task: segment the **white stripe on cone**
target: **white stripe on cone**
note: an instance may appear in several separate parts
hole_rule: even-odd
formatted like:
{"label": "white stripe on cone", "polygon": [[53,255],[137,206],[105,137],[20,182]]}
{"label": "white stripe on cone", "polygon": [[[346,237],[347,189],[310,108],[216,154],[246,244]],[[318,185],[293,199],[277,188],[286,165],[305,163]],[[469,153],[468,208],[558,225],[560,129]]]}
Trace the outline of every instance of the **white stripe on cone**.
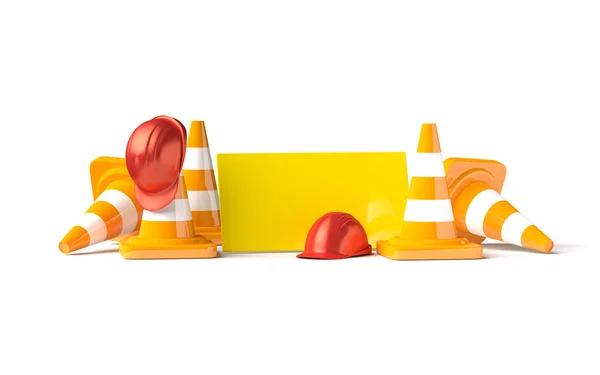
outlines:
{"label": "white stripe on cone", "polygon": [[201,190],[188,190],[188,197],[190,205],[192,211],[209,211],[220,210],[218,194],[217,190],[199,191]]}
{"label": "white stripe on cone", "polygon": [[127,234],[133,231],[137,225],[138,219],[138,214],[135,206],[132,200],[124,193],[118,190],[110,189],[105,191],[98,197],[96,201],[103,201],[109,203],[118,210],[121,216],[123,225],[120,235]]}
{"label": "white stripe on cone", "polygon": [[488,189],[480,192],[471,202],[467,210],[465,220],[468,231],[476,235],[483,236],[485,237],[484,228],[484,220],[487,213],[492,206],[497,203],[504,200],[494,189]]}
{"label": "white stripe on cone", "polygon": [[516,212],[507,217],[503,225],[501,231],[501,236],[503,241],[510,243],[515,245],[522,246],[521,240],[523,233],[527,228],[533,224],[521,214]]}
{"label": "white stripe on cone", "polygon": [[202,148],[196,147],[188,147],[186,150],[186,155],[184,160],[183,169],[186,170],[213,170],[211,155],[210,154],[209,148],[203,147]]}
{"label": "white stripe on cone", "polygon": [[185,221],[192,220],[190,205],[188,199],[182,198],[184,199],[175,199],[168,205],[161,210],[153,211],[143,211],[143,221],[167,222],[168,221]]}
{"label": "white stripe on cone", "polygon": [[449,199],[428,200],[422,200],[408,199],[406,205],[404,216],[404,221],[417,222],[453,222],[454,220],[451,202]]}
{"label": "white stripe on cone", "polygon": [[105,224],[101,217],[93,213],[85,213],[79,225],[79,226],[83,227],[87,232],[90,238],[90,244],[92,244],[105,241],[107,234],[107,229]]}

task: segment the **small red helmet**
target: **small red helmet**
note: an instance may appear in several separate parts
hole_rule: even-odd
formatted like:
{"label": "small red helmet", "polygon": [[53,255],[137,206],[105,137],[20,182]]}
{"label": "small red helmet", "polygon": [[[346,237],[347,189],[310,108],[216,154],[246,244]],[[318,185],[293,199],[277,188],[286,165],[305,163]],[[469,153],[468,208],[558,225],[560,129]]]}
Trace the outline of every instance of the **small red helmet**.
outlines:
{"label": "small red helmet", "polygon": [[178,186],[179,178],[185,157],[187,133],[183,124],[174,118],[167,116],[158,116],[139,125],[130,136],[126,150],[126,163],[128,171],[135,184],[135,191],[137,200],[144,209],[151,211],[155,211],[165,207],[174,199]]}
{"label": "small red helmet", "polygon": [[364,229],[357,219],[349,214],[341,212],[331,212],[322,216],[312,225],[306,239],[304,252],[296,256],[300,258],[327,259],[342,259],[357,256],[368,255],[372,253],[372,247],[368,242],[368,238]]}

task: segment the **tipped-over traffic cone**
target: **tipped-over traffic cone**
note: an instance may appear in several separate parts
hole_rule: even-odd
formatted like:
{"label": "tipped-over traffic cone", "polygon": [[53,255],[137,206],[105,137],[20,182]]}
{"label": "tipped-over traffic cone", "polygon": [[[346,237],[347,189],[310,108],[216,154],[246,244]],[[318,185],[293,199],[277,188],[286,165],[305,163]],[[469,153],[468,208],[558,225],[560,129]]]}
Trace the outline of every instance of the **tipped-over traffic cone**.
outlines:
{"label": "tipped-over traffic cone", "polygon": [[459,233],[475,243],[481,243],[487,237],[546,253],[550,252],[554,246],[553,241],[527,219],[514,207],[500,195],[506,174],[506,166],[496,161],[479,159],[449,158],[444,161],[450,198],[452,202],[454,215]]}
{"label": "tipped-over traffic cone", "polygon": [[139,235],[130,237],[120,243],[119,250],[122,256],[127,259],[160,259],[183,258],[212,258],[217,257],[217,245],[203,237],[195,234],[185,181],[182,172],[179,178],[177,192],[172,202],[162,209],[155,211],[143,211]]}
{"label": "tipped-over traffic cone", "polygon": [[483,257],[481,245],[470,243],[466,238],[457,238],[451,204],[448,194],[436,124],[423,124],[416,156],[413,163],[409,166],[412,176],[401,235],[386,241],[377,241],[377,252],[385,257],[396,260],[468,259],[478,259]]}
{"label": "tipped-over traffic cone", "polygon": [[205,237],[215,243],[220,244],[222,243],[219,199],[214,171],[204,121],[192,121],[187,142],[187,146],[183,169],[188,191],[189,198],[193,221],[196,233]]}
{"label": "tipped-over traffic cone", "polygon": [[100,157],[91,162],[90,169],[90,175],[92,183],[93,196],[95,201],[85,213],[81,221],[71,229],[59,244],[59,249],[64,253],[68,253],[108,240],[115,240],[138,230],[140,225],[142,210],[135,197],[134,184],[129,175],[125,166],[124,159],[105,157]]}

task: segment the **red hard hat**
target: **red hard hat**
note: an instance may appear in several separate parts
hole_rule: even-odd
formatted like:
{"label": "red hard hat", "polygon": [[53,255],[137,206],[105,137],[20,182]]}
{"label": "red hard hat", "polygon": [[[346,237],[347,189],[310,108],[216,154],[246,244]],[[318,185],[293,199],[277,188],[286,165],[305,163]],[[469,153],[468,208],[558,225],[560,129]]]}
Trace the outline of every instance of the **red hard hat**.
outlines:
{"label": "red hard hat", "polygon": [[306,239],[304,252],[296,256],[300,258],[327,259],[340,259],[357,256],[367,255],[372,253],[372,247],[368,242],[368,238],[364,229],[357,219],[349,214],[341,212],[332,212],[324,215],[317,220],[310,229]]}
{"label": "red hard hat", "polygon": [[139,125],[130,136],[126,150],[126,164],[130,175],[135,184],[135,191],[137,200],[144,209],[151,211],[155,211],[165,207],[174,199],[178,186],[178,182],[185,156],[187,133],[185,128],[181,122],[169,116],[158,116]]}

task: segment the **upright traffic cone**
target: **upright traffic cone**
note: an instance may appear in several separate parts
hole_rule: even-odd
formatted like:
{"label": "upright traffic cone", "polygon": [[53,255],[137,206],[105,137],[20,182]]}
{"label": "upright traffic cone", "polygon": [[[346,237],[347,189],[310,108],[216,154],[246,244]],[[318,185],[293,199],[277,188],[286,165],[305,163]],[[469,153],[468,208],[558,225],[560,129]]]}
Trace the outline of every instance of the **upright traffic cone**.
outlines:
{"label": "upright traffic cone", "polygon": [[212,258],[217,257],[217,245],[203,237],[195,234],[189,200],[183,173],[181,172],[175,197],[166,207],[156,211],[143,211],[139,235],[130,237],[120,243],[119,251],[125,259],[160,259],[183,258]]}
{"label": "upright traffic cone", "polygon": [[451,204],[448,194],[436,124],[423,124],[416,156],[414,162],[409,165],[412,176],[409,193],[404,215],[404,223],[400,236],[384,241],[377,241],[377,252],[381,255],[394,260],[472,259],[478,259],[483,257],[481,245],[470,243],[466,238],[457,238]]}
{"label": "upright traffic cone", "polygon": [[142,209],[135,197],[134,184],[128,173],[123,159],[107,157],[100,157],[91,162],[90,171],[94,202],[84,214],[82,220],[69,231],[59,244],[59,249],[64,253],[69,253],[108,240],[117,240],[136,232],[140,226]]}
{"label": "upright traffic cone", "polygon": [[205,237],[215,243],[220,244],[222,243],[219,199],[215,176],[204,121],[192,121],[187,142],[187,146],[183,169],[188,191],[189,198],[193,221],[196,233]]}
{"label": "upright traffic cone", "polygon": [[449,158],[444,161],[450,198],[452,202],[454,216],[459,234],[476,243],[481,243],[486,237],[546,253],[551,252],[554,245],[552,240],[528,220],[513,206],[500,195],[506,174],[506,166],[496,161],[479,159]]}

